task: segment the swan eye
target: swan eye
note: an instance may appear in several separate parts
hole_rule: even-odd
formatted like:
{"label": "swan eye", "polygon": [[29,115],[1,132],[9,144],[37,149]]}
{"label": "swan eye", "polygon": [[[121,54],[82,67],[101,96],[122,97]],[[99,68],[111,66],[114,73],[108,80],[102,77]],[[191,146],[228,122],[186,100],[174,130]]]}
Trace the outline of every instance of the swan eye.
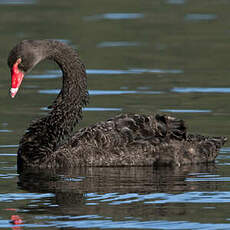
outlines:
{"label": "swan eye", "polygon": [[24,66],[22,60],[22,59],[23,58],[19,57],[16,62],[15,64],[17,64],[19,70],[24,71]]}
{"label": "swan eye", "polygon": [[11,68],[11,69],[13,72],[17,72],[21,70],[20,66],[22,61],[21,58],[18,58],[13,64]]}

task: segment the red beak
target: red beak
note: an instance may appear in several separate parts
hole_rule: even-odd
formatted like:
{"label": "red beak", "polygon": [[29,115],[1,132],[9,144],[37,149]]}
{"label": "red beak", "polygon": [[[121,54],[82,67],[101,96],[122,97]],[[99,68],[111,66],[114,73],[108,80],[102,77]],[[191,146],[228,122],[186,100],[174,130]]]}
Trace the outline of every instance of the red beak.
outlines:
{"label": "red beak", "polygon": [[24,76],[24,73],[18,69],[18,66],[21,61],[21,58],[19,58],[15,63],[12,68],[11,73],[11,86],[10,93],[12,98],[14,98],[20,86]]}

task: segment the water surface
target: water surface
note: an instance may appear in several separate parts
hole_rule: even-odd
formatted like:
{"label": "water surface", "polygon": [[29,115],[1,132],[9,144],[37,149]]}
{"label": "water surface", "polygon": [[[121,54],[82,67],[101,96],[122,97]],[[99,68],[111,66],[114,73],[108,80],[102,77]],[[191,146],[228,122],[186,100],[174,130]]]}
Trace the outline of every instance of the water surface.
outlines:
{"label": "water surface", "polygon": [[[0,64],[0,176],[0,229],[162,229],[230,229],[230,198],[230,150],[229,141],[221,150],[215,164],[174,168],[131,167],[115,168],[85,168],[61,171],[28,171],[20,175],[17,174],[16,160],[18,144],[30,121],[47,114],[49,105],[61,89],[61,73],[57,65],[51,62],[41,63],[30,74],[26,76],[17,96],[13,101],[9,96],[9,87],[10,75],[6,62],[8,52],[17,41],[25,39],[39,39],[48,38],[60,40],[76,48],[87,69],[90,103],[83,111],[84,118],[78,127],[84,127],[99,121],[107,119],[122,112],[157,113],[169,114],[185,120],[190,132],[213,136],[223,135],[229,138],[230,117],[229,96],[230,91],[229,64],[229,42],[230,38],[229,21],[230,2],[225,0],[201,1],[177,0],[131,1],[111,0],[110,2],[103,0],[56,1],[46,0],[35,1],[31,0],[0,0],[1,19],[0,24],[1,40],[0,51],[1,55]],[[12,223],[13,218],[18,218],[20,224]]]}

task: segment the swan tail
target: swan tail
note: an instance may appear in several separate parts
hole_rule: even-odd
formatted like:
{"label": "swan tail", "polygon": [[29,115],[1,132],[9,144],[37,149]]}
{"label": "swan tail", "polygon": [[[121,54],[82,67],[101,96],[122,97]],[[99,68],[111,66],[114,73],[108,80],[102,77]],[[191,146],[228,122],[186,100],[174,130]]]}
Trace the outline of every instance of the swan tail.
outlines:
{"label": "swan tail", "polygon": [[216,147],[216,149],[219,149],[227,142],[228,138],[226,137],[221,136],[217,137],[202,136],[202,135],[189,134],[188,137],[188,141],[192,142],[209,143],[210,143]]}

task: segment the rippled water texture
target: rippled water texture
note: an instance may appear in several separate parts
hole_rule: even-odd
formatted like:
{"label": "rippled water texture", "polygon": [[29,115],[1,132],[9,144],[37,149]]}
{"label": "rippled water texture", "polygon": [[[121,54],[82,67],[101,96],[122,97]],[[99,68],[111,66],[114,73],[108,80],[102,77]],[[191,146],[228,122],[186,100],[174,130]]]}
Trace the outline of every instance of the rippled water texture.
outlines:
{"label": "rippled water texture", "polygon": [[97,168],[84,168],[62,171],[27,171],[21,175],[17,174],[16,161],[18,144],[30,121],[47,113],[48,107],[61,89],[61,73],[57,65],[51,62],[41,63],[26,77],[15,99],[9,97],[10,74],[6,62],[8,52],[16,42],[25,39],[37,39],[48,38],[60,40],[76,48],[85,64],[87,69],[90,104],[84,110],[84,118],[78,127],[84,127],[122,112],[155,113],[167,113],[185,120],[190,132],[213,136],[223,135],[230,138],[229,123],[230,72],[229,68],[230,50],[229,42],[230,38],[229,22],[230,2],[225,0],[121,0],[77,0],[62,1],[40,0],[0,0],[0,30],[1,34],[0,59],[0,213],[0,229],[152,229],[230,229],[230,141],[221,150],[215,164],[176,168],[161,168],[157,169],[149,167]]}

